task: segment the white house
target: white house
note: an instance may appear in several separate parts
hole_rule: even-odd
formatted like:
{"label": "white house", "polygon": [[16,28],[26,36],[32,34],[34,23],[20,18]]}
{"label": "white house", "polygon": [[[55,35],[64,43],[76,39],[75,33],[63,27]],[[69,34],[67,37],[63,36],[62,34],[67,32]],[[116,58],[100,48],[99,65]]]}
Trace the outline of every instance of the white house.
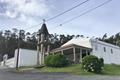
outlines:
{"label": "white house", "polygon": [[99,58],[103,58],[105,63],[108,64],[120,64],[120,47],[107,43],[100,41],[96,39],[91,39],[90,42],[91,42],[92,50],[92,54],[99,57]]}
{"label": "white house", "polygon": [[116,64],[120,64],[120,47],[104,42],[97,40],[99,39],[87,38],[74,38],[72,39],[66,43],[64,44],[59,48],[52,50],[52,53],[60,52],[68,57],[68,59],[74,62],[81,62],[83,57],[87,55],[94,55],[100,58],[103,58],[104,59],[104,63],[107,64],[113,64],[111,63]]}

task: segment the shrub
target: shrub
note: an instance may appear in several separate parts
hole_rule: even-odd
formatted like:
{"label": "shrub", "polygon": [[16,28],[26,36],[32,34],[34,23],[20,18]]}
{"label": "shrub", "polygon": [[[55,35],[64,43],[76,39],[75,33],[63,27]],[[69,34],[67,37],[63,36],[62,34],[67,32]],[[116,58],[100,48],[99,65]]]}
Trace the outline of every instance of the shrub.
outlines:
{"label": "shrub", "polygon": [[102,58],[99,59],[100,63],[100,65],[103,69],[104,63],[104,59]]}
{"label": "shrub", "polygon": [[45,65],[49,67],[63,67],[68,65],[69,63],[65,56],[60,54],[56,54],[54,55],[50,55],[45,58]]}
{"label": "shrub", "polygon": [[96,73],[100,73],[102,70],[104,65],[104,61],[103,58],[101,58],[99,59],[98,57],[91,55],[84,57],[82,61],[82,68],[87,71]]}

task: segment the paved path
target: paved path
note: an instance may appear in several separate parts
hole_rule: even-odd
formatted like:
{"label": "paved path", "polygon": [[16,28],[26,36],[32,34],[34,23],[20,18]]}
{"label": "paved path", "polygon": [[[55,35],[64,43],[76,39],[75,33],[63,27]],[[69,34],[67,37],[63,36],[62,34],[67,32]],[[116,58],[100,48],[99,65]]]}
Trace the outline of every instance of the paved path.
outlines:
{"label": "paved path", "polygon": [[77,76],[64,73],[44,73],[30,72],[21,72],[17,73],[19,72],[14,72],[10,69],[0,69],[0,80],[120,80],[120,76],[99,76],[101,75],[93,76],[83,76],[81,75],[82,76]]}

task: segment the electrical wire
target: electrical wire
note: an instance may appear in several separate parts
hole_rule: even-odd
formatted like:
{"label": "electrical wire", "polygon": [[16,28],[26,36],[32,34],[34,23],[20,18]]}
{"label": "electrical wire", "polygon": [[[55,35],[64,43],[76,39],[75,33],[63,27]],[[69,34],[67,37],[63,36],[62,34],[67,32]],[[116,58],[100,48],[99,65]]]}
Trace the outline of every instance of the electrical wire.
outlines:
{"label": "electrical wire", "polygon": [[53,20],[54,19],[70,11],[80,6],[89,1],[91,0],[87,0],[85,1],[84,1],[73,7],[57,15],[46,20],[47,21]]}
{"label": "electrical wire", "polygon": [[55,28],[56,27],[63,26],[63,25],[68,23],[84,15],[90,12],[92,12],[92,11],[97,9],[98,8],[103,6],[108,3],[112,1],[113,0],[109,0],[105,2],[89,10],[81,14],[70,19],[62,23],[57,26],[53,27]]}
{"label": "electrical wire", "polygon": [[[86,0],[76,5],[69,9],[67,9],[67,10],[60,13],[50,18],[45,20],[45,22],[51,21],[52,20],[60,16],[65,14],[65,13],[69,12],[74,9],[88,2],[89,1],[91,0]],[[42,24],[42,22],[38,24],[27,28],[23,30],[28,30],[32,28],[36,27]]]}
{"label": "electrical wire", "polygon": [[[66,24],[100,7],[104,6],[106,4],[112,1],[112,0],[109,0],[75,17],[72,18],[70,20],[66,21],[61,24],[60,24],[58,26],[56,26],[56,28],[60,26],[63,26],[64,24]],[[64,12],[61,13],[61,14],[57,15],[47,20],[47,21],[49,21],[66,13],[66,12],[69,12],[71,10],[77,7],[78,5],[77,5],[72,8]],[[28,28],[28,29],[33,28],[33,26]],[[4,49],[0,51],[0,52],[6,50]],[[90,0],[89,0],[84,1],[84,3]],[[43,23],[40,23],[39,25]],[[82,2],[81,5],[83,4]],[[79,4],[80,5],[80,4]]]}

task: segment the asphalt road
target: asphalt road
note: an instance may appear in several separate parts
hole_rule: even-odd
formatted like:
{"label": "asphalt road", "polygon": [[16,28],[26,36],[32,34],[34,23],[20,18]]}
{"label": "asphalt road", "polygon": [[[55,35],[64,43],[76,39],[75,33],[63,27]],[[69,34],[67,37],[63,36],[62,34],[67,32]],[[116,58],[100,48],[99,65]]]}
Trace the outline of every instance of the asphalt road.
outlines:
{"label": "asphalt road", "polygon": [[31,72],[15,72],[10,69],[0,69],[0,80],[120,80],[120,76],[103,76],[99,75],[93,76],[81,76],[83,75],[79,76],[74,75],[63,73],[45,73]]}

